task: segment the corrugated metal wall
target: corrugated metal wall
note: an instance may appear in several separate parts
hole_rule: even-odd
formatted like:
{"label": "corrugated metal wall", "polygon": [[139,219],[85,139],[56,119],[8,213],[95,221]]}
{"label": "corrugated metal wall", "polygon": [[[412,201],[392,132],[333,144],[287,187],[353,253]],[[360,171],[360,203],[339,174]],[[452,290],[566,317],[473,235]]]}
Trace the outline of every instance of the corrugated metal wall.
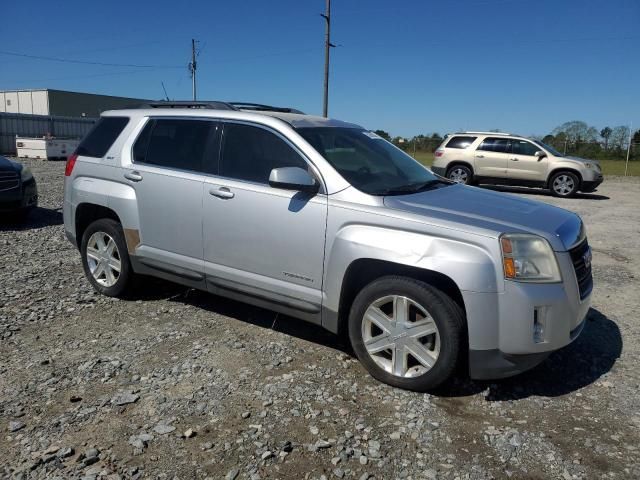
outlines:
{"label": "corrugated metal wall", "polygon": [[97,120],[97,118],[66,117],[8,113],[0,113],[0,153],[7,154],[16,154],[15,137],[17,136],[40,137],[50,134],[56,137],[81,138],[88,132]]}

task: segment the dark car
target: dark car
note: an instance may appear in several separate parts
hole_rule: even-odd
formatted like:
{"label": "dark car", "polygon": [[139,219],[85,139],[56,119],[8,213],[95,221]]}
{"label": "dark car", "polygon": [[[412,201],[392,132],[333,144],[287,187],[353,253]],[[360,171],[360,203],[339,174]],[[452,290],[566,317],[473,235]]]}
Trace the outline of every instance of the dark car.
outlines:
{"label": "dark car", "polygon": [[0,219],[9,219],[22,218],[31,210],[37,206],[38,196],[36,182],[30,170],[27,166],[0,156]]}

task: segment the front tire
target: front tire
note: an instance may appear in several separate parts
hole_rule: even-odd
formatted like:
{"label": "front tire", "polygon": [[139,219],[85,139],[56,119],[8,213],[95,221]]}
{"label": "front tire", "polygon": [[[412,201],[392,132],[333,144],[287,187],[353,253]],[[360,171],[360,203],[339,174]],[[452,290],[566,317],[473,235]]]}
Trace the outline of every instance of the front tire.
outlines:
{"label": "front tire", "polygon": [[104,295],[114,297],[123,297],[129,290],[133,282],[135,274],[132,269],[123,232],[121,226],[117,221],[105,218],[95,221],[88,226],[83,235],[81,245],[82,262],[85,274],[95,290]]}
{"label": "front tire", "polygon": [[549,182],[549,188],[553,196],[560,197],[573,197],[578,190],[580,183],[580,179],[573,173],[564,171],[556,173],[552,176]]}
{"label": "front tire", "polygon": [[389,276],[378,279],[366,286],[355,298],[349,316],[349,335],[352,346],[358,358],[370,374],[379,381],[404,389],[422,392],[433,390],[452,376],[463,348],[464,317],[460,308],[450,297],[428,284],[407,277]]}
{"label": "front tire", "polygon": [[454,182],[463,184],[468,185],[472,183],[473,178],[473,174],[472,170],[468,167],[464,165],[454,165],[447,170],[446,177]]}

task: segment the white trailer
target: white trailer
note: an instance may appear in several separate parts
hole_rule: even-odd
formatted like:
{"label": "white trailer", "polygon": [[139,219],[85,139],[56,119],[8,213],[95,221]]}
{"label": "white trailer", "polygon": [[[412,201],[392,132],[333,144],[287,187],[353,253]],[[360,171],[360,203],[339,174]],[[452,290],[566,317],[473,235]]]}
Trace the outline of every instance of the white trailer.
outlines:
{"label": "white trailer", "polygon": [[78,146],[80,140],[76,139],[38,137],[22,137],[16,136],[16,146],[17,156],[22,158],[26,157],[46,160],[56,158],[66,158],[72,154]]}

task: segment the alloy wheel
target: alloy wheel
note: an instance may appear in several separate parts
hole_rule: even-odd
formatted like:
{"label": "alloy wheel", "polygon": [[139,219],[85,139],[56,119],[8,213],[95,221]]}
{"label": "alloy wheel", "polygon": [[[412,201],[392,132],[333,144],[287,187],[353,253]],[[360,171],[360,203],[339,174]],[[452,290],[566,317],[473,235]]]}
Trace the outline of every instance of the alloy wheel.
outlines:
{"label": "alloy wheel", "polygon": [[449,174],[449,179],[455,182],[459,183],[466,184],[468,180],[468,175],[467,171],[463,169],[458,167],[451,170]]}
{"label": "alloy wheel", "polygon": [[559,195],[564,196],[568,195],[574,191],[575,185],[573,178],[568,175],[563,174],[556,177],[553,182],[553,188],[555,192]]}
{"label": "alloy wheel", "polygon": [[408,297],[396,295],[389,295],[381,298],[371,303],[365,312],[362,324],[362,337],[365,348],[371,358],[380,368],[397,377],[408,378],[422,375],[432,368],[438,359],[440,351],[440,336],[438,328],[434,320],[425,308]]}
{"label": "alloy wheel", "polygon": [[96,282],[105,287],[111,287],[116,284],[120,276],[121,268],[121,257],[115,240],[105,232],[97,231],[91,235],[88,241],[86,251],[86,258],[91,274]]}

